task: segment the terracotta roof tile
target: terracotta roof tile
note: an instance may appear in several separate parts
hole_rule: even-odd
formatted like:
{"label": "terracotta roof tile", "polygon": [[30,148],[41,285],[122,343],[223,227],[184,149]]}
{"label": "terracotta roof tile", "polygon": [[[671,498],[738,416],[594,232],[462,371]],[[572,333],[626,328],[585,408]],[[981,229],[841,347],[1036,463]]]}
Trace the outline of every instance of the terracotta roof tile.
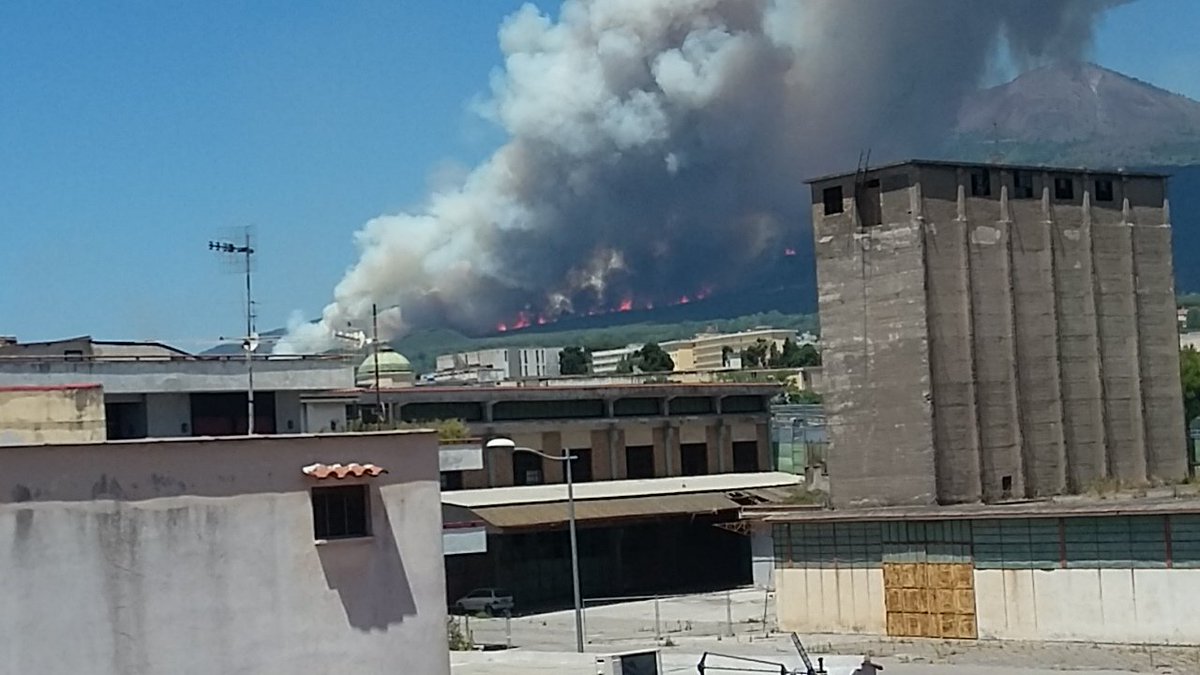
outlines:
{"label": "terracotta roof tile", "polygon": [[302,472],[306,475],[317,479],[334,478],[341,479],[347,476],[361,477],[366,476],[374,477],[387,472],[385,468],[372,464],[362,464],[353,462],[346,464],[334,464],[314,463],[302,468]]}

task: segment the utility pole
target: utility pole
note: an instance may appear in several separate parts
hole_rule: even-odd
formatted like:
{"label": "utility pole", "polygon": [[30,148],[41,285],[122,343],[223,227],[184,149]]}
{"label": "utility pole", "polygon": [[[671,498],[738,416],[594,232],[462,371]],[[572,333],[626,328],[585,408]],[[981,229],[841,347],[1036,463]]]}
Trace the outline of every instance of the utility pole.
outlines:
{"label": "utility pole", "polygon": [[374,385],[375,391],[377,421],[382,429],[385,417],[380,387],[379,339],[377,305],[372,303],[372,336],[374,371]]}
{"label": "utility pole", "polygon": [[255,435],[255,412],[254,389],[253,354],[258,342],[254,323],[255,317],[252,290],[252,256],[255,252],[251,245],[250,230],[246,228],[243,243],[239,245],[229,241],[209,241],[209,250],[221,253],[239,255],[243,255],[246,299],[246,336],[242,342],[246,357],[247,379],[247,435]]}

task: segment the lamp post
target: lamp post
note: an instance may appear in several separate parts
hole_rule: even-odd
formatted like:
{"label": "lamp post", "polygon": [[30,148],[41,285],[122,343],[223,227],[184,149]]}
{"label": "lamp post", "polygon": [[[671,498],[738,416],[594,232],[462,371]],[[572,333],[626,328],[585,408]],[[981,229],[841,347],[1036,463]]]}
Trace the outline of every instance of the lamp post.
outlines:
{"label": "lamp post", "polygon": [[530,448],[517,446],[513,440],[506,438],[493,438],[487,442],[485,447],[490,450],[506,449],[515,452],[527,452],[552,461],[562,462],[564,466],[567,489],[568,516],[574,607],[576,642],[577,652],[584,653],[584,646],[578,548],[576,526],[576,519],[573,487],[572,462],[577,456],[570,455],[567,449],[563,449],[562,456],[555,456]]}

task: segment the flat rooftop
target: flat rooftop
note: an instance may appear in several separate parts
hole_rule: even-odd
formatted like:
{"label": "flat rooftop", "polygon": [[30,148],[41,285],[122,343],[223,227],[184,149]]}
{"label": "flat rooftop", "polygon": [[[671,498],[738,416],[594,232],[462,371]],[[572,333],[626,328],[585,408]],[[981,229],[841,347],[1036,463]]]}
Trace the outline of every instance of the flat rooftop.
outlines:
{"label": "flat rooftop", "polygon": [[988,168],[1038,172],[1087,174],[1104,174],[1166,179],[1170,174],[1143,170],[1132,170],[1116,167],[1073,167],[1027,164],[1015,164],[980,162],[970,162],[947,160],[908,159],[867,167],[861,171],[847,171],[825,175],[807,179],[804,183],[811,184],[854,176],[860,173],[868,174],[908,166],[927,166],[957,168]]}
{"label": "flat rooftop", "polygon": [[1194,485],[1175,488],[1158,488],[1144,494],[1119,493],[1101,496],[1073,496],[992,504],[970,504],[939,506],[889,507],[850,509],[831,509],[818,506],[776,505],[756,505],[743,508],[742,518],[772,523],[845,522],[1027,518],[1076,516],[1122,516],[1200,513],[1200,494]]}
{"label": "flat rooftop", "polygon": [[[675,477],[587,482],[574,484],[574,497],[576,501],[741,490],[796,486],[800,484],[801,476],[782,472],[754,472]],[[447,491],[442,493],[442,503],[468,508],[554,502],[567,500],[567,489],[564,483],[553,484]]]}

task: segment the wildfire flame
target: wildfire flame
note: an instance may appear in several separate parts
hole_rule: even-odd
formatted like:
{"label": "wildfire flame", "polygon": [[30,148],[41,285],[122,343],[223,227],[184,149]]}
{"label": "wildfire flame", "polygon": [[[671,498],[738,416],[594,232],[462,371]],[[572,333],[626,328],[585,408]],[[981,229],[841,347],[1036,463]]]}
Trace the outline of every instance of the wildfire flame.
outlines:
{"label": "wildfire flame", "polygon": [[[535,325],[544,325],[553,323],[573,315],[595,316],[604,314],[654,309],[656,303],[652,300],[639,300],[631,296],[626,296],[614,305],[606,307],[592,307],[584,312],[573,313],[569,311],[563,312],[551,311],[547,313],[534,312],[530,307],[520,311],[511,319],[496,323],[496,331],[501,333],[519,330]],[[666,306],[675,306],[687,304],[710,297],[714,290],[711,285],[705,285],[691,293],[682,295],[676,299],[663,303]]]}

